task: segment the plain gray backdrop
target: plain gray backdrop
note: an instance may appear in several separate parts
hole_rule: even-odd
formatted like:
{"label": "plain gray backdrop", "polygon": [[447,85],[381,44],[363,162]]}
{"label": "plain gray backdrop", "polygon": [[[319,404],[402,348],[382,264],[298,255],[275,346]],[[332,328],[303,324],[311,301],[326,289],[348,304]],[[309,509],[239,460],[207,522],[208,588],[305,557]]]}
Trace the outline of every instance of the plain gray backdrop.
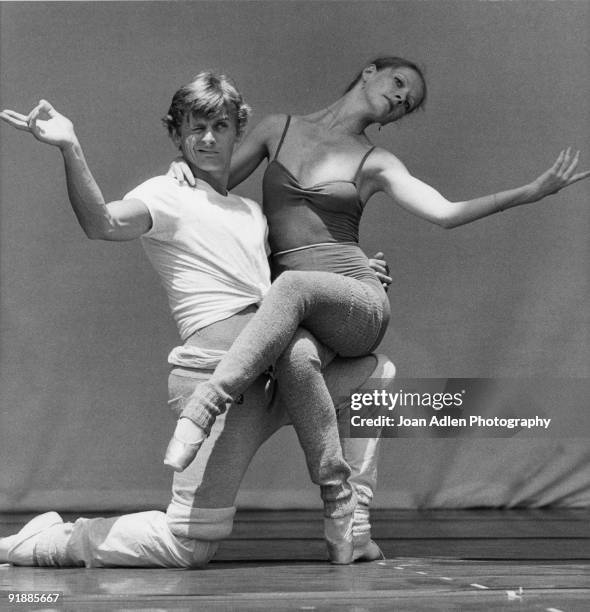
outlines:
{"label": "plain gray backdrop", "polygon": [[[430,90],[426,109],[369,136],[393,152],[418,176],[452,199],[467,199],[534,180],[568,144],[582,150],[582,167],[589,167],[589,2],[492,2],[427,0],[419,2],[303,2],[299,1],[0,3],[0,105],[27,113],[42,96],[74,121],[90,165],[107,199],[117,199],[148,177],[165,172],[175,152],[160,122],[174,91],[202,69],[213,68],[233,77],[254,109],[253,124],[269,112],[307,113],[331,103],[369,59],[380,54],[403,55],[424,66]],[[166,502],[169,477],[160,460],[173,423],[166,409],[167,353],[178,341],[164,294],[138,243],[111,243],[87,241],[68,205],[60,153],[3,124],[0,129],[1,433],[0,509],[52,506],[83,509],[152,507]],[[392,270],[392,322],[380,350],[391,357],[403,376],[586,379],[590,371],[590,340],[588,336],[590,180],[544,201],[449,231],[420,220],[379,196],[369,202],[360,237],[366,252],[385,251]],[[385,442],[378,504],[393,506],[445,506],[559,503],[582,504],[590,499],[587,441],[534,439],[522,440],[398,440]],[[286,429],[259,455],[245,481],[241,502],[249,505],[291,506],[316,504],[293,433]],[[582,398],[556,417],[574,429],[588,402]],[[260,201],[261,170],[236,190]],[[527,397],[528,409],[543,398]]]}

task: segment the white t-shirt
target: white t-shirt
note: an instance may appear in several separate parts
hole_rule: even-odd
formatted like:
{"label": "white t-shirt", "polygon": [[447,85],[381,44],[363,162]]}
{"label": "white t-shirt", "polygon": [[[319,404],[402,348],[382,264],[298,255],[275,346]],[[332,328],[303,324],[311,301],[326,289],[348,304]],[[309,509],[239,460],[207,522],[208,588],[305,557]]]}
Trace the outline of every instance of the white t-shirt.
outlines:
{"label": "white t-shirt", "polygon": [[198,179],[196,187],[181,185],[172,177],[158,176],[144,182],[126,195],[124,199],[138,199],[146,204],[152,219],[152,227],[141,239],[145,252],[161,278],[168,296],[170,307],[181,337],[184,341],[198,329],[232,316],[250,305],[259,303],[270,286],[270,273],[267,258],[267,223],[259,205],[252,200],[231,194],[223,196],[204,181]]}

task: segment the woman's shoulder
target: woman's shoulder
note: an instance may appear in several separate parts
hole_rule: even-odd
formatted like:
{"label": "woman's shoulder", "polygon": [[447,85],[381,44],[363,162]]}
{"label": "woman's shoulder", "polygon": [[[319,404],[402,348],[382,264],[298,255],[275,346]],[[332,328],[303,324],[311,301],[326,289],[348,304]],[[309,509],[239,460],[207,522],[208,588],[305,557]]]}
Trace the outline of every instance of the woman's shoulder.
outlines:
{"label": "woman's shoulder", "polygon": [[405,169],[403,162],[394,154],[388,150],[378,146],[371,145],[370,153],[367,158],[365,164],[366,170],[376,172],[388,169]]}
{"label": "woman's shoulder", "polygon": [[281,132],[284,128],[289,117],[287,114],[270,114],[263,117],[262,119],[255,128],[256,131],[264,135],[271,136],[275,135],[277,132]]}

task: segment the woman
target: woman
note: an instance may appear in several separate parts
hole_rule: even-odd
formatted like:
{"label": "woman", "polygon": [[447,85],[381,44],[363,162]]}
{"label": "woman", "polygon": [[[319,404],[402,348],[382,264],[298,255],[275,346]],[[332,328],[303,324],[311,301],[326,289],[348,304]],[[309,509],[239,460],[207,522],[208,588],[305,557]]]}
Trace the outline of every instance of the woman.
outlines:
{"label": "woman", "polygon": [[[418,109],[426,98],[426,82],[418,66],[402,58],[388,57],[377,59],[364,68],[339,100],[319,111],[303,117],[268,116],[249,135],[233,156],[229,186],[233,187],[249,176],[266,157],[270,160],[263,179],[263,207],[269,223],[269,240],[272,253],[273,275],[277,278],[254,317],[219,364],[211,379],[197,389],[185,407],[167,453],[167,461],[180,470],[192,460],[218,413],[286,350],[299,324],[309,330],[315,337],[341,356],[357,356],[373,351],[384,335],[389,318],[389,306],[383,289],[358,246],[358,227],[365,203],[380,191],[411,212],[444,227],[454,227],[515,206],[534,202],[588,176],[590,172],[575,173],[580,152],[562,151],[552,167],[530,183],[521,187],[462,202],[450,202],[429,185],[413,177],[394,154],[373,146],[364,131],[373,124],[387,125]],[[287,389],[286,401],[306,405],[313,411],[312,396],[329,403],[319,371],[309,391],[299,388],[296,394]]]}

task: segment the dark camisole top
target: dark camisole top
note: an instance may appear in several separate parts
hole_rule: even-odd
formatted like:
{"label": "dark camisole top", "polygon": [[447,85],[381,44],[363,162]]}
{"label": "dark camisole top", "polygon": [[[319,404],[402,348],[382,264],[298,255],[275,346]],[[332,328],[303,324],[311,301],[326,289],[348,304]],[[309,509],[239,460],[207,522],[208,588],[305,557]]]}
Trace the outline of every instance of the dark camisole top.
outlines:
{"label": "dark camisole top", "polygon": [[381,285],[368,265],[368,260],[358,245],[359,227],[363,209],[357,187],[357,181],[365,161],[374,148],[370,148],[363,156],[352,180],[336,180],[324,181],[309,187],[301,185],[298,179],[277,159],[288,130],[291,119],[289,115],[274,157],[267,166],[263,179],[263,206],[270,228],[269,240],[272,256],[273,273],[275,277],[285,269],[331,271],[362,280],[372,280]]}

